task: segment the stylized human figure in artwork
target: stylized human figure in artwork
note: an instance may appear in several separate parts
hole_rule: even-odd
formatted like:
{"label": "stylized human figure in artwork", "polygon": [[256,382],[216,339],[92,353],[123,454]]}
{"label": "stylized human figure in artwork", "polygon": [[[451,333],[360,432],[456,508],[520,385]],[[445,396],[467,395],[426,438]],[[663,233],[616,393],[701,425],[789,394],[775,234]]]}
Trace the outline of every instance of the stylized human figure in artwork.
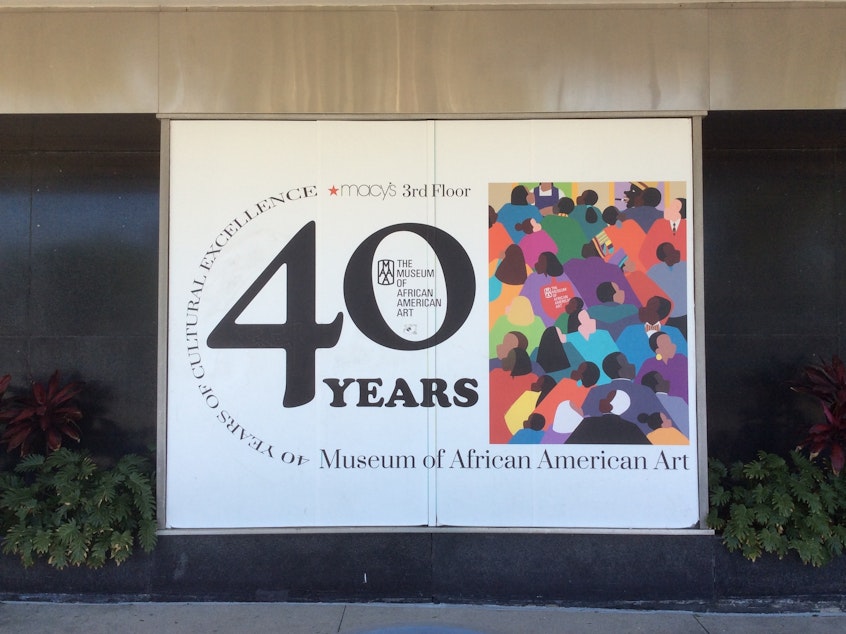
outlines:
{"label": "stylized human figure in artwork", "polygon": [[584,401],[591,388],[596,385],[600,377],[600,369],[591,362],[583,362],[570,373],[569,377],[561,378],[543,400],[536,405],[535,411],[544,415],[547,420],[553,419],[559,403],[570,400],[576,407],[581,408]]}
{"label": "stylized human figure in artwork", "polygon": [[657,295],[665,295],[662,290],[648,275],[645,271],[639,269],[634,258],[626,258],[621,267],[626,280],[631,287],[632,293],[630,296],[631,302],[641,306],[645,305],[650,298]]}
{"label": "stylized human figure in artwork", "polygon": [[602,213],[602,218],[606,225],[603,231],[608,240],[613,246],[616,252],[623,251],[636,269],[645,270],[640,257],[640,253],[645,235],[637,221],[624,219],[616,206],[609,206]]}
{"label": "stylized human figure in artwork", "polygon": [[503,283],[495,274],[500,263],[504,258],[507,247],[513,243],[505,228],[497,221],[497,214],[493,207],[489,205],[488,210],[488,244],[489,254],[488,258],[489,296],[489,301],[494,301],[499,297],[502,291]]}
{"label": "stylized human figure in artwork", "polygon": [[656,371],[660,373],[663,378],[669,382],[670,389],[669,394],[683,398],[687,403],[688,397],[688,361],[685,355],[677,353],[677,347],[667,332],[659,331],[649,336],[649,345],[654,355],[644,361],[639,370],[636,380],[642,382],[643,377],[650,372]]}
{"label": "stylized human figure in artwork", "polygon": [[647,434],[647,439],[654,445],[689,445],[689,439],[676,428],[668,415],[662,412],[656,412],[652,414],[643,414],[639,415],[639,422],[648,426],[652,431]]}
{"label": "stylized human figure in artwork", "polygon": [[526,351],[528,346],[528,340],[525,334],[517,330],[505,332],[501,338],[500,342],[495,344],[493,356],[498,362],[497,366],[501,367],[502,363],[510,351],[516,348]]}
{"label": "stylized human figure in artwork", "polygon": [[564,401],[559,403],[554,415],[553,423],[545,432],[540,444],[561,444],[565,443],[573,431],[577,428],[584,418],[580,409],[576,404],[571,401]]}
{"label": "stylized human figure in artwork", "polygon": [[672,307],[668,322],[686,333],[687,300],[687,271],[686,262],[681,261],[679,252],[669,241],[660,244],[656,250],[656,256],[659,262],[651,267],[648,272],[649,277],[657,284],[672,303]]}
{"label": "stylized human figure in artwork", "polygon": [[622,212],[625,218],[636,221],[643,231],[647,233],[655,221],[663,217],[663,212],[656,207],[661,203],[662,196],[661,191],[654,187],[648,186],[640,187],[632,183],[631,189],[625,193],[627,198],[627,208]]}
{"label": "stylized human figure in artwork", "polygon": [[689,403],[680,397],[669,395],[670,383],[663,377],[659,371],[650,371],[643,375],[641,379],[641,383],[655,392],[659,401],[669,416],[673,423],[686,437],[690,438],[689,427]]}
{"label": "stylized human figure in artwork", "polygon": [[489,205],[488,210],[488,231],[489,261],[498,260],[503,259],[505,250],[508,246],[513,243],[508,233],[503,225],[497,222],[498,217],[496,212],[493,207]]}
{"label": "stylized human figure in artwork", "polygon": [[537,406],[545,400],[545,399],[557,385],[557,381],[550,375],[541,375],[535,384],[532,385],[532,390],[537,392],[538,394],[537,400],[535,405]]}
{"label": "stylized human figure in artwork", "polygon": [[526,262],[523,252],[519,245],[509,244],[504,252],[504,256],[496,268],[495,277],[505,284],[513,286],[521,286],[526,280],[528,273]]}
{"label": "stylized human figure in artwork", "polygon": [[635,183],[631,182],[628,190],[624,190],[622,201],[626,209],[641,206],[643,205],[643,191],[648,187],[644,182]]}
{"label": "stylized human figure in artwork", "polygon": [[554,326],[550,326],[546,328],[541,336],[535,357],[536,362],[544,372],[552,376],[557,379],[563,376],[562,372],[569,369],[573,364],[561,340],[561,334],[559,329]]}
{"label": "stylized human figure in artwork", "polygon": [[569,334],[577,331],[580,323],[579,318],[579,313],[584,309],[585,305],[584,300],[580,297],[573,297],[567,304],[565,310],[556,320],[555,324],[563,334]]}
{"label": "stylized human figure in artwork", "polygon": [[[596,365],[590,362],[583,362],[571,373],[569,378],[564,378],[559,381],[543,401],[538,403],[535,411],[544,415],[547,420],[553,419],[553,426],[547,429],[542,444],[560,444],[564,442],[583,417],[581,408],[584,400],[592,387],[596,385],[600,375],[600,370]],[[575,412],[578,417],[576,421],[572,420]]]}
{"label": "stylized human figure in artwork", "polygon": [[[600,402],[606,395],[609,389],[625,392],[630,397],[629,419],[634,423],[642,412],[648,414],[664,410],[654,392],[646,386],[633,382],[636,375],[634,367],[622,352],[617,352],[608,355],[603,361],[602,366],[603,370],[607,376],[611,377],[610,383],[598,385],[592,388],[586,397],[582,407],[585,416],[596,416],[601,414],[600,407]],[[636,422],[644,435],[650,431],[648,427]]]}
{"label": "stylized human figure in artwork", "polygon": [[524,185],[517,185],[512,190],[510,203],[505,204],[497,211],[497,221],[503,225],[514,243],[518,243],[524,235],[522,231],[515,229],[515,225],[529,218],[533,218],[539,222],[543,219],[537,207],[528,201],[529,193]]}
{"label": "stylized human figure in artwork", "polygon": [[633,300],[635,296],[629,283],[619,265],[606,261],[602,258],[593,242],[587,242],[582,247],[581,251],[582,257],[562,262],[565,273],[573,283],[576,292],[584,301],[588,308],[598,302],[595,295],[595,289],[601,282],[608,281],[616,283],[620,288],[625,290],[626,296]]}
{"label": "stylized human figure in artwork", "polygon": [[524,422],[532,413],[537,411],[538,404],[543,402],[548,395],[556,387],[556,381],[552,376],[545,374],[540,376],[532,385],[530,389],[524,392],[516,398],[514,402],[505,413],[505,421],[508,428],[511,433],[515,434],[520,430],[524,428]]}
{"label": "stylized human figure in artwork", "polygon": [[535,263],[542,252],[554,252],[558,249],[555,243],[546,231],[544,231],[540,222],[532,218],[528,218],[523,221],[515,225],[515,228],[524,233],[524,237],[520,240],[519,247],[523,252],[525,262],[531,265]]}
{"label": "stylized human figure in artwork", "polygon": [[[578,326],[575,332],[566,333],[566,342],[571,343],[581,358],[598,364],[610,354],[619,351],[615,342],[608,332],[597,328],[597,322],[589,314],[587,310],[583,309],[577,313]],[[600,382],[607,382],[611,378],[603,374],[600,378]]]}
{"label": "stylized human figure in artwork", "polygon": [[640,251],[640,259],[643,270],[647,270],[659,262],[655,251],[661,243],[668,242],[680,252],[680,261],[687,261],[687,226],[686,222],[687,210],[687,203],[685,198],[676,198],[666,203],[662,218],[655,221],[649,231],[643,239]]}
{"label": "stylized human figure in artwork", "polygon": [[494,356],[494,347],[508,331],[519,331],[527,338],[528,344],[526,350],[529,355],[533,354],[539,343],[545,327],[543,321],[535,315],[531,304],[527,298],[518,295],[505,310],[503,315],[496,320],[490,330],[490,358]]}
{"label": "stylized human figure in artwork", "polygon": [[587,240],[591,240],[595,236],[606,226],[602,221],[601,211],[595,206],[598,201],[598,195],[594,190],[588,189],[577,197],[575,206],[569,216],[578,222]]}
{"label": "stylized human figure in artwork", "polygon": [[535,205],[544,217],[553,213],[561,197],[559,189],[554,186],[552,182],[542,182],[531,191],[529,201]]}
{"label": "stylized human figure in artwork", "polygon": [[569,445],[574,444],[649,444],[647,437],[637,425],[626,418],[631,414],[630,406],[631,402],[629,395],[624,391],[613,389],[607,389],[605,395],[599,400],[598,405],[599,414],[594,416],[587,416],[570,435],[565,443]]}
{"label": "stylized human figure in artwork", "polygon": [[494,289],[498,291],[495,298],[492,293],[489,303],[489,313],[491,322],[495,321],[505,312],[507,308],[520,293],[528,275],[528,270],[523,253],[518,245],[511,244],[505,249],[503,259],[497,264],[493,278],[500,285]]}
{"label": "stylized human figure in artwork", "polygon": [[554,323],[556,319],[566,308],[566,300],[572,292],[572,285],[567,277],[563,272],[563,268],[555,253],[546,251],[541,253],[534,265],[534,272],[529,274],[519,294],[529,299],[536,314],[543,320],[544,324],[548,326]]}
{"label": "stylized human figure in artwork", "polygon": [[598,327],[608,331],[612,337],[616,338],[625,327],[638,322],[637,316],[639,307],[626,302],[626,293],[616,283],[609,281],[604,281],[596,287],[596,297],[600,303],[590,307],[588,311],[591,317],[597,320]]}
{"label": "stylized human figure in artwork", "polygon": [[559,260],[563,263],[571,259],[581,257],[581,250],[587,239],[577,220],[568,216],[574,208],[574,201],[568,197],[564,197],[559,200],[556,208],[552,214],[545,216],[541,222],[543,228],[556,244],[556,254]]}
{"label": "stylized human figure in artwork", "polygon": [[666,324],[672,306],[667,298],[660,296],[652,296],[645,305],[638,310],[638,318],[640,323],[627,326],[616,340],[619,350],[625,353],[627,357],[638,370],[645,360],[653,356],[653,352],[649,345],[649,337],[655,332],[662,331],[669,334],[679,353],[683,355],[687,355],[687,342],[685,336],[679,329]]}
{"label": "stylized human figure in artwork", "polygon": [[525,421],[522,429],[516,432],[513,437],[509,440],[509,444],[539,444],[544,436],[543,430],[546,424],[544,417],[536,413],[532,413]]}
{"label": "stylized human figure in artwork", "polygon": [[497,347],[497,356],[501,355],[501,367],[492,369],[489,376],[490,386],[490,443],[503,444],[508,442],[512,436],[505,419],[505,414],[522,394],[531,388],[538,378],[531,370],[531,362],[525,349],[525,337],[519,332],[506,333],[501,345]]}

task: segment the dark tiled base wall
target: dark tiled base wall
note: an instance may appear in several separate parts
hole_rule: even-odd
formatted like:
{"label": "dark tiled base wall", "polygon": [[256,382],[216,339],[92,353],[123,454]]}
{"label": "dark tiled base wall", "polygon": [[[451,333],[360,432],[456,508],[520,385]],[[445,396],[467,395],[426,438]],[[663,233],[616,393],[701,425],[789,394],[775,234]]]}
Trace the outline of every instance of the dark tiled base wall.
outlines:
{"label": "dark tiled base wall", "polygon": [[846,559],[841,558],[820,569],[802,565],[797,559],[764,559],[754,563],[726,551],[717,538],[705,535],[677,536],[647,535],[408,533],[332,533],[283,535],[162,535],[153,554],[136,554],[118,568],[110,564],[96,571],[75,567],[58,571],[42,563],[25,570],[16,558],[0,557],[0,599],[187,601],[380,601],[575,605],[579,606],[684,609],[754,609],[755,602],[768,602],[775,596],[783,604],[822,601],[842,594],[842,579],[846,577]]}

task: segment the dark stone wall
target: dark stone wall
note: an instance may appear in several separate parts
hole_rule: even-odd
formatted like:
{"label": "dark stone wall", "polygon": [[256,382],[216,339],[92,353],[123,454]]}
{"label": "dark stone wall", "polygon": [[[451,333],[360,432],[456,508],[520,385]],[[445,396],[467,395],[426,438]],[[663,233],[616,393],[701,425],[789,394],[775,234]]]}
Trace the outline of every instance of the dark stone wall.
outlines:
{"label": "dark stone wall", "polygon": [[789,391],[788,382],[800,378],[802,366],[818,357],[827,358],[844,351],[844,316],[846,312],[846,227],[843,216],[846,205],[846,111],[806,112],[713,112],[703,120],[704,270],[708,427],[709,453],[725,460],[750,459],[758,449],[783,453],[800,443],[811,421],[821,420],[821,413],[808,398]]}
{"label": "dark stone wall", "polygon": [[145,451],[156,442],[157,297],[160,122],[152,115],[138,116],[0,116],[0,295],[4,302],[0,315],[0,374],[12,373],[14,387],[21,388],[32,379],[44,380],[57,368],[65,380],[82,379],[88,384],[80,400],[85,417],[82,442],[97,455],[117,455],[130,451]]}
{"label": "dark stone wall", "polygon": [[[845,565],[841,560],[818,572],[794,562],[771,562],[759,567],[725,551],[715,538],[699,536],[580,535],[464,533],[338,533],[278,535],[163,535],[153,555],[138,554],[118,569],[56,571],[43,564],[25,571],[15,558],[0,557],[0,597],[129,597],[138,599],[313,600],[560,601],[593,604],[713,604],[726,598],[783,595],[812,596],[833,593]],[[0,374],[12,372],[17,387],[61,369],[65,378],[86,380],[84,442],[98,454],[110,456],[151,446],[156,437],[157,289],[159,178],[159,123],[153,115],[0,117]],[[704,119],[704,249],[705,331],[710,453],[724,459],[750,458],[758,448],[783,451],[796,445],[808,423],[820,414],[786,385],[815,354],[827,357],[842,350],[846,292],[843,284],[846,192],[846,111],[831,112],[713,113]]]}
{"label": "dark stone wall", "polygon": [[41,562],[26,570],[15,557],[0,556],[0,600],[101,601],[370,601],[523,604],[717,611],[806,611],[830,604],[845,608],[841,584],[846,572],[846,556],[819,568],[803,565],[795,555],[781,560],[769,555],[754,563],[726,550],[715,536],[700,535],[554,534],[416,532],[412,533],[336,533],[265,535],[163,535],[153,554],[137,553],[119,567],[109,564],[100,569],[76,568],[57,570]]}

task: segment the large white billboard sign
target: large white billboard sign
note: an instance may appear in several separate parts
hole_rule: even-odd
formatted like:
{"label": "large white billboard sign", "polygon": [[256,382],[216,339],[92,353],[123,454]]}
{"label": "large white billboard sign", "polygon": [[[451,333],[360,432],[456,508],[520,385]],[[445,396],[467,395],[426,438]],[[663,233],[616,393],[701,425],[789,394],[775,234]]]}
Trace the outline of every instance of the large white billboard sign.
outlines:
{"label": "large white billboard sign", "polygon": [[170,144],[166,525],[171,528],[410,526],[687,528],[699,520],[696,406],[692,259],[692,123],[686,119],[633,120],[347,122],[171,121]]}

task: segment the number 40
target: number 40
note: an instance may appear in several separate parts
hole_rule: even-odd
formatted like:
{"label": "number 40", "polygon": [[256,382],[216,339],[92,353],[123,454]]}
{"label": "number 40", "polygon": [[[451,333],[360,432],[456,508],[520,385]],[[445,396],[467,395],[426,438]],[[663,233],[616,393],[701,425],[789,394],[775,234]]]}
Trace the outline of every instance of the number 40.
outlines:
{"label": "number 40", "polygon": [[[415,223],[402,223],[383,228],[369,236],[356,248],[347,265],[344,278],[344,299],[350,318],[368,339],[386,348],[408,351],[429,348],[447,340],[463,325],[471,311],[475,294],[475,276],[470,258],[457,240],[437,227]],[[315,392],[315,353],[318,348],[333,348],[339,340],[343,323],[343,313],[339,312],[331,323],[317,324],[315,314],[316,290],[315,221],[306,224],[282,249],[246,290],[209,334],[206,344],[211,348],[280,348],[286,351],[286,385],[282,406],[289,408],[303,405],[313,400]],[[377,246],[388,236],[401,231],[413,233],[424,239],[440,261],[446,288],[446,311],[442,325],[430,338],[418,341],[408,340],[394,332],[384,319],[376,301],[372,280],[373,262]],[[283,265],[286,265],[287,318],[282,324],[240,324],[235,321]]]}

